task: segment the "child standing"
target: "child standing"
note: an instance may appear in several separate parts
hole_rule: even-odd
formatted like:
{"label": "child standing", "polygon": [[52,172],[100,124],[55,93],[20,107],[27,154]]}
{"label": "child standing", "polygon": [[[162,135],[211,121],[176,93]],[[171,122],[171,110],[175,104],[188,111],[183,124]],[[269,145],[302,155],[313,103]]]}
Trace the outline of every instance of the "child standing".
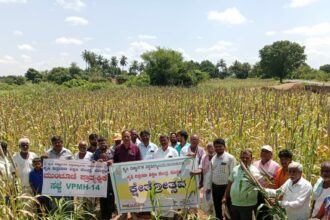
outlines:
{"label": "child standing", "polygon": [[51,211],[52,209],[52,203],[50,198],[45,196],[41,196],[42,192],[43,178],[42,159],[40,158],[34,158],[32,161],[33,170],[31,171],[29,175],[29,179],[30,185],[32,189],[34,195],[39,195],[37,198],[40,204],[38,206],[38,213],[42,213],[41,212],[42,207],[47,212]]}

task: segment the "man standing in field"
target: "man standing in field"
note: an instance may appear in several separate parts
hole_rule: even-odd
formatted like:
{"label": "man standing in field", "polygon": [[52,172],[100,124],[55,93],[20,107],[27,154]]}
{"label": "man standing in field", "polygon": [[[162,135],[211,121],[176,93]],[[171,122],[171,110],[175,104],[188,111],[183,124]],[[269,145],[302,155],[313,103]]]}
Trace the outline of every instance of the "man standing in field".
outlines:
{"label": "man standing in field", "polygon": [[155,155],[154,154],[154,159],[160,159],[171,158],[178,157],[178,153],[177,152],[174,148],[170,147],[169,146],[169,140],[168,136],[164,135],[161,135],[159,138],[159,139],[161,146],[161,147],[157,149]]}
{"label": "man standing in field", "polygon": [[[228,179],[228,183],[222,202],[226,204],[230,197],[231,201],[230,215],[232,220],[253,220],[253,213],[257,209],[258,196],[258,192],[254,190],[251,190],[252,185],[246,180],[245,176],[245,172],[241,166],[242,165],[238,165],[233,168]],[[253,158],[251,149],[242,150],[240,154],[240,159],[251,173],[257,180],[261,177],[259,170],[254,166],[253,167],[252,162]]]}
{"label": "man standing in field", "polygon": [[312,212],[312,216],[316,216],[323,220],[324,220],[328,219],[326,215],[321,216],[323,217],[317,216],[323,204],[326,197],[330,195],[330,161],[326,161],[321,164],[321,176],[314,186],[313,193],[313,200],[314,206]]}
{"label": "man standing in field", "polygon": [[198,167],[204,154],[204,151],[202,147],[199,147],[199,137],[197,134],[193,134],[190,138],[190,142],[191,142],[190,146],[187,145],[182,148],[180,154],[180,156],[188,156],[195,157],[195,161],[196,167],[195,165],[194,169],[198,169]]}
{"label": "man standing in field", "polygon": [[97,143],[98,135],[94,133],[93,133],[89,135],[89,143],[90,145],[87,150],[88,151],[92,153],[94,153],[96,151],[97,147]]}
{"label": "man standing in field", "polygon": [[260,157],[261,159],[255,162],[254,163],[253,165],[258,168],[260,172],[263,176],[259,181],[262,186],[268,188],[275,188],[274,180],[277,171],[280,167],[278,163],[272,160],[273,154],[273,148],[269,145],[265,145],[261,147]]}
{"label": "man standing in field", "polygon": [[2,177],[2,179],[6,179],[5,176],[7,176],[10,180],[12,177],[12,175],[15,171],[13,166],[14,165],[10,163],[7,157],[8,152],[7,149],[7,143],[5,142],[1,142],[0,145],[1,149],[0,150],[0,177]]}
{"label": "man standing in field", "polygon": [[[122,133],[122,144],[121,144],[115,148],[114,157],[114,163],[128,162],[133,161],[137,161],[141,160],[141,156],[139,148],[134,144],[132,143],[131,139],[131,135],[130,131],[126,130],[125,129]],[[127,219],[127,214],[122,214],[120,217],[121,220],[126,219]],[[133,220],[134,220],[138,219],[136,214],[132,213]]]}
{"label": "man standing in field", "polygon": [[[110,173],[108,173],[108,182],[107,193],[107,197],[103,198],[100,198],[100,205],[102,220],[110,220],[115,209],[114,196],[110,175]],[[109,167],[112,164],[114,155],[113,156],[113,152],[108,146],[107,141],[104,137],[99,137],[97,141],[98,145],[98,149],[96,151],[93,156],[93,160],[101,162],[106,162]],[[105,157],[106,158],[101,158],[102,153]]]}
{"label": "man standing in field", "polygon": [[80,141],[78,145],[78,152],[74,154],[74,160],[78,160],[91,161],[92,159],[93,153],[92,153],[88,151],[87,150],[87,143],[84,141]]}
{"label": "man standing in field", "polygon": [[277,190],[273,189],[265,189],[271,196],[276,196],[279,190],[283,195],[282,201],[280,201],[281,207],[285,208],[288,220],[308,220],[310,213],[310,200],[312,189],[311,183],[302,177],[302,170],[303,168],[301,164],[297,162],[292,162],[289,166],[289,178],[280,189]]}
{"label": "man standing in field", "polygon": [[289,165],[292,161],[293,156],[291,152],[289,150],[285,149],[279,152],[278,157],[280,158],[280,162],[282,167],[278,169],[275,175],[275,189],[277,189],[283,185],[289,178],[288,167]]}
{"label": "man standing in field", "polygon": [[131,138],[130,133],[128,130],[124,130],[122,133],[122,142],[124,142],[115,148],[114,157],[114,163],[126,162],[133,161],[137,161],[141,160],[141,156],[139,148],[134,144],[131,142]]}
{"label": "man standing in field", "polygon": [[175,149],[178,143],[177,138],[177,134],[173,132],[171,133],[170,134],[170,144],[171,142],[170,147],[171,147]]}
{"label": "man standing in field", "polygon": [[[261,147],[260,157],[261,159],[255,162],[254,161],[254,166],[256,166],[259,170],[262,176],[262,177],[259,181],[262,186],[266,188],[270,188],[274,189],[275,187],[275,179],[277,171],[280,167],[278,163],[272,160],[273,154],[273,148],[269,145],[265,145]],[[257,219],[260,220],[271,220],[270,216],[267,217],[268,208],[265,206],[259,210],[259,213]],[[263,196],[259,193],[258,198],[258,205],[265,203]]]}
{"label": "man standing in field", "polygon": [[141,142],[139,138],[139,137],[138,133],[136,129],[132,129],[131,132],[131,139],[132,143],[138,146]]}
{"label": "man standing in field", "polygon": [[67,160],[71,160],[73,159],[73,155],[71,151],[63,146],[63,141],[61,137],[59,136],[54,136],[51,138],[52,148],[47,151],[47,157],[50,159],[58,159]]}
{"label": "man standing in field", "polygon": [[140,132],[141,141],[142,141],[138,146],[139,149],[141,154],[142,160],[154,159],[154,155],[158,148],[154,143],[150,142],[150,133],[147,131],[145,130]]}
{"label": "man standing in field", "polygon": [[226,150],[226,145],[224,139],[219,138],[213,141],[213,144],[216,155],[211,158],[209,168],[210,176],[209,181],[206,182],[206,186],[204,186],[206,189],[206,194],[213,192],[212,193],[213,202],[215,210],[216,218],[221,219],[223,218],[222,207],[221,207],[223,196],[224,198],[225,191],[228,184],[228,180],[236,164],[236,160],[233,155],[229,154]]}
{"label": "man standing in field", "polygon": [[[169,146],[169,139],[167,135],[162,135],[159,137],[159,141],[162,147],[158,148],[154,156],[156,160],[157,159],[163,159],[179,157],[177,152],[174,148],[170,147]],[[171,209],[165,210],[163,209],[160,214],[162,219],[173,219],[175,212],[174,210],[169,210]]]}
{"label": "man standing in field", "polygon": [[32,191],[29,180],[29,173],[33,170],[33,166],[32,162],[34,158],[38,158],[36,154],[32,152],[29,152],[30,142],[31,141],[27,138],[21,138],[18,143],[20,150],[20,152],[14,154],[13,159],[14,162],[18,173],[18,176],[21,182],[22,190],[25,193],[27,193],[32,195]]}
{"label": "man standing in field", "polygon": [[188,138],[188,133],[185,131],[182,130],[177,133],[177,140],[179,143],[175,148],[177,151],[179,155],[179,157],[182,149],[183,148],[187,146],[188,148],[190,145],[191,144],[187,142]]}

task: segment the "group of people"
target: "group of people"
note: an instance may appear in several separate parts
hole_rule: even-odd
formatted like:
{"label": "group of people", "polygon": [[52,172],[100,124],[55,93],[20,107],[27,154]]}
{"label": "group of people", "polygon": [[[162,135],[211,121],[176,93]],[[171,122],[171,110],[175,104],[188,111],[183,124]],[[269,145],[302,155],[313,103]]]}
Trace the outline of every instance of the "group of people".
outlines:
{"label": "group of people", "polygon": [[[324,162],[321,166],[321,176],[314,186],[303,177],[303,167],[300,163],[293,161],[293,154],[287,149],[280,150],[278,154],[280,165],[273,160],[273,148],[269,145],[261,146],[259,160],[254,161],[252,150],[248,149],[241,150],[239,164],[234,156],[227,152],[227,147],[224,139],[219,138],[207,144],[206,149],[201,146],[198,134],[192,134],[188,140],[188,133],[184,131],[159,136],[160,147],[150,141],[150,133],[145,130],[139,133],[134,129],[126,130],[115,136],[113,145],[109,145],[107,139],[96,134],[90,134],[88,142],[84,141],[78,142],[78,151],[74,154],[68,149],[63,146],[63,140],[59,135],[51,138],[52,147],[41,157],[30,151],[30,140],[26,138],[21,138],[18,143],[20,151],[13,155],[14,168],[10,168],[7,152],[7,146],[3,141],[1,145],[3,154],[0,159],[0,176],[6,173],[14,174],[19,177],[23,192],[34,195],[41,194],[42,184],[42,158],[49,158],[54,159],[95,161],[104,162],[108,164],[143,160],[172,158],[181,156],[194,157],[198,166],[191,171],[191,176],[199,175],[199,187],[202,191],[203,197],[202,209],[208,214],[213,215],[218,219],[225,219],[229,216],[234,220],[248,220],[253,219],[253,215],[257,215],[257,219],[273,219],[266,205],[257,211],[257,207],[265,201],[265,196],[255,190],[251,189],[251,182],[247,181],[246,172],[241,165],[243,164],[263,188],[269,197],[276,197],[288,216],[288,220],[306,220],[311,217],[321,219],[330,219],[330,162]],[[111,180],[109,175],[107,197],[99,199],[101,219],[111,219],[115,211],[115,203]],[[160,213],[164,219],[174,219],[175,209]],[[84,198],[80,199],[91,209],[95,208],[95,199]],[[40,202],[48,209],[54,208],[49,200],[41,197]],[[133,219],[139,219],[139,213],[132,213]],[[121,215],[124,220],[128,215]]]}

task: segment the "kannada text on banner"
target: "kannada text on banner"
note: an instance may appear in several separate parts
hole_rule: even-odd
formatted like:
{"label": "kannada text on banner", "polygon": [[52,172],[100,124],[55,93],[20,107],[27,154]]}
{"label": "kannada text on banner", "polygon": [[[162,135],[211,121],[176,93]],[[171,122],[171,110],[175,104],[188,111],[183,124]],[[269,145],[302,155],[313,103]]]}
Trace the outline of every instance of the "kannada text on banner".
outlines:
{"label": "kannada text on banner", "polygon": [[190,173],[195,163],[194,158],[182,157],[178,158],[155,160],[150,160],[122,163],[114,164],[110,167],[111,171],[110,172],[118,210],[121,213],[145,211],[150,211],[154,208],[150,198],[151,191],[154,191],[155,198],[160,202],[155,209],[162,210],[176,210],[181,208],[198,207],[199,199],[198,187],[196,177],[191,177]]}
{"label": "kannada text on banner", "polygon": [[51,159],[45,159],[43,163],[43,184],[42,193],[46,195],[55,196],[66,196],[89,197],[106,197],[107,190],[108,172],[108,168],[106,163],[102,163],[96,162],[94,163],[87,161],[61,160]]}

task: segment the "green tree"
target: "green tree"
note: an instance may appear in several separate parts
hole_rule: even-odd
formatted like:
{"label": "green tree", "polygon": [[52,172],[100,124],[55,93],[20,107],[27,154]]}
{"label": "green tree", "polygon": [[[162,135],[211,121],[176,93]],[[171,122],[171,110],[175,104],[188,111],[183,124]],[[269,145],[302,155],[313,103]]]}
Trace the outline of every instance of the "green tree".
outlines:
{"label": "green tree", "polygon": [[32,82],[33,83],[40,83],[42,80],[42,74],[38,71],[32,68],[29,68],[25,74],[26,79]]}
{"label": "green tree", "polygon": [[92,68],[96,66],[97,64],[97,55],[93,52],[89,52],[91,51],[84,50],[82,54],[82,57],[83,59],[86,63],[86,69]]}
{"label": "green tree", "polygon": [[207,72],[209,74],[210,78],[218,78],[219,76],[219,72],[217,68],[212,62],[208,60],[205,60],[200,63],[200,70],[203,72]]}
{"label": "green tree", "polygon": [[224,79],[224,78],[229,76],[229,74],[227,66],[224,59],[221,59],[217,62],[216,67],[218,70],[219,74],[219,78]]}
{"label": "green tree", "polygon": [[116,68],[117,66],[118,68],[118,61],[116,56],[112,56],[110,62],[110,64],[111,66]]}
{"label": "green tree", "polygon": [[55,67],[49,72],[47,76],[47,80],[53,82],[57,84],[62,84],[67,81],[71,80],[72,78],[71,76],[68,68],[60,67]]}
{"label": "green tree", "polygon": [[7,76],[1,77],[1,81],[10,85],[24,85],[26,81],[26,78],[24,76],[20,76],[11,75]]}
{"label": "green tree", "polygon": [[120,59],[120,64],[122,67],[122,71],[123,69],[127,64],[127,57],[123,55],[122,55]]}
{"label": "green tree", "polygon": [[188,70],[185,62],[184,62],[182,54],[180,52],[169,49],[158,48],[156,51],[151,51],[143,53],[141,56],[145,64],[145,73],[149,75],[151,85],[158,85],[163,86],[167,85],[184,86],[190,86],[197,85],[199,79],[204,77],[202,73],[201,76],[192,70]]}
{"label": "green tree", "polygon": [[83,74],[83,70],[74,62],[72,64],[71,62],[69,69],[69,73],[71,77],[72,78],[73,78],[77,79],[82,78]]}
{"label": "green tree", "polygon": [[330,73],[330,64],[326,64],[321,66],[320,66],[319,70],[323,71],[327,73]]}
{"label": "green tree", "polygon": [[248,76],[251,69],[251,67],[249,63],[242,63],[236,60],[229,68],[229,72],[234,75],[236,76],[236,78],[242,79],[246,79]]}
{"label": "green tree", "polygon": [[304,51],[305,47],[301,46],[297,43],[288,41],[277,41],[271,45],[267,45],[262,48],[259,52],[260,59],[260,64],[263,71],[266,75],[266,77],[279,77],[281,83],[286,76],[290,73],[296,69],[305,62],[306,58]]}
{"label": "green tree", "polygon": [[137,75],[137,74],[139,70],[139,64],[137,60],[134,60],[130,66],[129,69],[129,75]]}

